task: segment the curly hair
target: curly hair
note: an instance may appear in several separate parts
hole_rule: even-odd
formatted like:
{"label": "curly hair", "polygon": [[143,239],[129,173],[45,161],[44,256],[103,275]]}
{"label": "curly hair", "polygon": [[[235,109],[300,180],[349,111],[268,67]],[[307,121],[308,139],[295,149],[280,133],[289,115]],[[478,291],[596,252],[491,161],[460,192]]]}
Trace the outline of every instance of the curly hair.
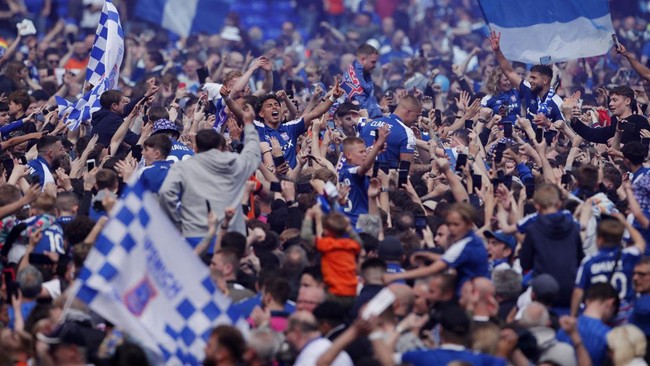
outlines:
{"label": "curly hair", "polygon": [[489,94],[493,95],[497,95],[501,93],[500,83],[500,79],[503,74],[503,73],[500,68],[494,68],[490,74],[487,81],[486,85],[486,89]]}

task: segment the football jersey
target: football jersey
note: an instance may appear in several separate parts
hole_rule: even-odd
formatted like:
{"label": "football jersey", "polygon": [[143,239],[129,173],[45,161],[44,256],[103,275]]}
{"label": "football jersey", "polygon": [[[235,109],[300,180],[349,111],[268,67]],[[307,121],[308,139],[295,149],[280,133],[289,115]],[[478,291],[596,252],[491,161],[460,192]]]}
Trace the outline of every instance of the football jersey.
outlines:
{"label": "football jersey", "polygon": [[400,161],[400,154],[403,153],[413,154],[415,150],[416,144],[415,136],[410,128],[405,125],[398,116],[394,114],[390,114],[389,116],[381,117],[372,121],[367,123],[360,132],[360,136],[365,142],[368,147],[372,146],[375,141],[376,130],[385,125],[389,126],[390,133],[387,138],[386,143],[386,150],[378,155],[376,160],[380,162]]}
{"label": "football jersey", "polygon": [[276,129],[270,127],[259,121],[253,121],[258,132],[259,136],[261,142],[265,141],[271,144],[271,137],[275,137],[280,142],[285,159],[291,168],[295,167],[297,163],[296,157],[297,151],[296,145],[298,137],[306,131],[305,123],[303,118],[283,123]]}
{"label": "football jersey", "polygon": [[514,88],[508,91],[495,95],[486,95],[481,101],[481,106],[491,109],[495,115],[500,115],[500,109],[505,108],[506,115],[501,121],[515,123],[520,112],[520,101],[519,92]]}
{"label": "football jersey", "polygon": [[172,148],[169,155],[168,155],[166,160],[173,163],[189,159],[194,155],[194,152],[188,147],[184,144],[176,140],[172,139]]}
{"label": "football jersey", "polygon": [[628,302],[632,302],[635,296],[635,292],[633,288],[632,278],[633,270],[640,258],[642,253],[635,247],[624,248],[620,254],[620,259],[616,260],[620,249],[616,247],[611,248],[601,248],[595,255],[585,257],[580,266],[577,273],[575,286],[580,288],[586,290],[592,285],[599,282],[606,282],[611,275],[611,284],[619,292],[619,298]]}
{"label": "football jersey", "polygon": [[356,227],[356,222],[360,214],[368,214],[368,197],[367,193],[369,186],[369,177],[365,175],[361,175],[357,174],[359,167],[349,164],[344,160],[342,160],[340,169],[338,171],[339,181],[350,186],[350,191],[348,195],[348,204],[342,210],[352,223],[352,227]]}

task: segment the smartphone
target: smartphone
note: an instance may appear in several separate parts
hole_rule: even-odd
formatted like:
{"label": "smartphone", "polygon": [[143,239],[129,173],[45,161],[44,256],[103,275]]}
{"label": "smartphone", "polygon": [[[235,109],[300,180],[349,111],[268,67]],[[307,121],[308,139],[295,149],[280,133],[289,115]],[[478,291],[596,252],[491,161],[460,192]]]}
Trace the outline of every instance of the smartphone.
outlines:
{"label": "smartphone", "polygon": [[21,164],[22,165],[27,165],[28,163],[27,159],[25,155],[21,155],[19,156],[19,160]]}
{"label": "smartphone", "polygon": [[290,79],[286,81],[285,87],[285,91],[288,97],[292,98],[294,97],[293,86],[294,84],[292,79]]}
{"label": "smartphone", "polygon": [[88,159],[86,163],[87,169],[89,171],[93,170],[96,166],[96,162],[95,159]]}
{"label": "smartphone", "polygon": [[441,110],[439,109],[435,109],[434,113],[435,117],[435,124],[439,126],[442,125],[443,121],[442,120]]}
{"label": "smartphone", "polygon": [[282,191],[281,184],[280,182],[270,182],[270,191],[273,192],[280,192]]}
{"label": "smartphone", "polygon": [[512,138],[513,130],[512,123],[508,122],[504,122],[503,124],[504,132],[504,137],[508,138]]}
{"label": "smartphone", "polygon": [[373,167],[372,178],[376,178],[378,176],[378,172],[380,167],[380,163],[379,162],[375,162],[373,165]]}
{"label": "smartphone", "polygon": [[426,216],[422,215],[416,215],[415,218],[415,226],[416,230],[423,230],[427,225],[428,224]]}
{"label": "smartphone", "polygon": [[617,50],[618,52],[618,48],[620,44],[616,34],[612,34],[612,37],[611,35],[614,45],[614,46]]}
{"label": "smartphone", "polygon": [[398,188],[402,188],[406,185],[408,181],[408,177],[411,163],[408,161],[401,161],[399,162],[398,173]]}
{"label": "smartphone", "polygon": [[535,183],[533,182],[525,185],[525,190],[527,198],[528,199],[532,199],[533,196],[535,191]]}
{"label": "smartphone", "polygon": [[544,139],[543,132],[543,128],[541,127],[537,127],[535,130],[535,134],[537,143],[542,143],[543,139]]}
{"label": "smartphone", "polygon": [[647,147],[650,146],[650,138],[642,138],[641,141],[643,145]]}
{"label": "smartphone", "polygon": [[29,256],[29,263],[35,265],[50,265],[55,263],[47,256],[48,255],[35,253],[30,253]]}
{"label": "smartphone", "polygon": [[336,129],[335,122],[332,120],[328,120],[327,123],[327,125],[330,130],[334,130]]}
{"label": "smartphone", "polygon": [[462,171],[462,167],[466,166],[467,162],[467,154],[460,153],[457,157],[455,169],[457,171]]}
{"label": "smartphone", "polygon": [[276,167],[280,166],[285,163],[285,159],[284,156],[279,156],[277,157],[273,157],[273,162]]}
{"label": "smartphone", "polygon": [[547,146],[550,146],[552,143],[557,133],[558,132],[554,130],[545,131],[543,135]]}
{"label": "smartphone", "polygon": [[496,190],[501,182],[502,182],[501,179],[497,178],[493,178],[492,180],[491,178],[491,182],[494,190],[496,191]]}
{"label": "smartphone", "polygon": [[6,302],[7,304],[11,304],[11,299],[12,295],[16,292],[14,290],[16,286],[15,282],[15,272],[13,268],[7,268],[2,271],[3,275],[3,277],[6,289]]}
{"label": "smartphone", "polygon": [[211,206],[209,200],[206,200],[207,212],[210,213],[211,211]]}
{"label": "smartphone", "polygon": [[500,164],[503,158],[503,152],[504,152],[506,148],[506,144],[501,142],[499,142],[496,147],[495,154],[495,162]]}
{"label": "smartphone", "polygon": [[561,179],[561,184],[567,185],[570,184],[571,180],[570,175],[568,172],[566,172],[562,174]]}
{"label": "smartphone", "polygon": [[206,66],[196,69],[197,76],[200,84],[205,84],[206,79],[209,77],[209,72]]}
{"label": "smartphone", "polygon": [[296,186],[296,193],[302,194],[305,193],[309,193],[313,192],[313,189],[310,183],[308,182],[304,183],[298,183]]}
{"label": "smartphone", "polygon": [[504,175],[501,179],[502,183],[510,190],[512,186],[513,178],[513,176],[511,175]]}
{"label": "smartphone", "polygon": [[75,36],[73,32],[72,34],[71,32],[66,34],[67,38],[67,40],[70,44],[74,44],[76,39],[75,40]]}
{"label": "smartphone", "polygon": [[472,184],[475,189],[481,190],[482,188],[482,175],[472,174]]}
{"label": "smartphone", "polygon": [[469,130],[473,129],[473,121],[471,120],[465,120],[465,124],[464,128],[467,129],[471,129]]}

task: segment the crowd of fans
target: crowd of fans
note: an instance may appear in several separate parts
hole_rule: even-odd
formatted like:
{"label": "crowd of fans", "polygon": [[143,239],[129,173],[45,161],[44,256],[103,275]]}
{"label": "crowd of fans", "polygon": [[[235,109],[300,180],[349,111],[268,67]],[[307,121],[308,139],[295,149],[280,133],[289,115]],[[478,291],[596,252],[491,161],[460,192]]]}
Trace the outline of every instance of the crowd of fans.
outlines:
{"label": "crowd of fans", "polygon": [[[236,327],[216,326],[205,350],[204,365],[450,365],[646,365],[650,318],[650,190],[649,143],[650,23],[642,18],[613,14],[619,42],[607,55],[547,65],[513,64],[502,56],[499,33],[487,33],[473,1],[323,1],[299,1],[300,22],[285,21],[280,38],[266,41],[257,29],[242,29],[237,14],[229,14],[221,33],[177,38],[128,18],[131,2],[118,3],[126,33],[119,89],[102,93],[101,108],[74,130],[56,107],[55,96],[74,102],[85,92],[85,69],[103,1],[32,1],[0,0],[0,34],[9,40],[0,60],[0,257],[3,275],[0,290],[0,365],[148,365],[151,351],[77,301],[68,290],[128,182],[138,182],[157,195],[160,205],[188,242],[164,245],[190,245],[209,267],[216,284],[251,326],[245,338]],[[33,19],[38,33],[20,37],[14,25],[25,17]],[[386,306],[370,300],[387,289],[395,298]]]}

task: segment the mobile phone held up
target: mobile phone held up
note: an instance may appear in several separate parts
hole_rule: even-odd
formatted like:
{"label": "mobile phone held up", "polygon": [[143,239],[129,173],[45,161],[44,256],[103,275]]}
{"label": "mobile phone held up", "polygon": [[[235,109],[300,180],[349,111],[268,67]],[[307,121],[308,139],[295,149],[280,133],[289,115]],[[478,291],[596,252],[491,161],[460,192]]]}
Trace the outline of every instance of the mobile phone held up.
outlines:
{"label": "mobile phone held up", "polygon": [[86,166],[88,171],[92,171],[96,166],[96,162],[95,159],[88,159],[86,163]]}
{"label": "mobile phone held up", "polygon": [[398,171],[398,188],[404,188],[408,182],[408,176],[410,168],[411,163],[408,161],[400,161]]}

